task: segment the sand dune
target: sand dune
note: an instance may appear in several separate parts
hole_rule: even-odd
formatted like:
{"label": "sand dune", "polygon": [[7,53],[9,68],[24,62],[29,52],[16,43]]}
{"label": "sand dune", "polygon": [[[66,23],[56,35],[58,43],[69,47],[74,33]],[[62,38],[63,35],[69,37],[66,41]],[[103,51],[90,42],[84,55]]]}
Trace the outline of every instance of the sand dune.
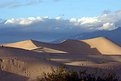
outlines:
{"label": "sand dune", "polygon": [[14,43],[7,44],[3,44],[3,46],[10,47],[19,48],[29,50],[35,50],[39,52],[43,52],[46,53],[44,52],[51,53],[66,53],[66,52],[59,50],[53,49],[53,47],[56,48],[54,44],[51,44],[37,41],[33,40],[27,40],[23,41]]}
{"label": "sand dune", "polygon": [[33,40],[28,40],[14,43],[6,44],[4,44],[4,46],[11,47],[20,48],[28,50],[35,50],[39,52],[54,53],[73,53],[78,54],[76,53],[85,54],[97,54],[112,55],[121,55],[121,47],[114,43],[110,40],[104,37],[100,37],[91,39],[83,40],[79,40],[81,41],[75,40],[67,40],[62,43],[58,44],[55,44],[45,43]]}
{"label": "sand dune", "polygon": [[101,54],[108,55],[121,55],[121,47],[116,44],[110,40],[104,37],[97,37],[99,38],[95,38],[86,40],[81,40],[91,46],[91,48],[96,48]]}
{"label": "sand dune", "polygon": [[[88,69],[93,68],[99,68],[103,70],[108,69],[112,71],[114,70],[118,72],[117,73],[121,74],[120,70],[121,68],[121,47],[114,43],[110,40],[106,38],[102,37],[98,37],[98,38],[89,39],[85,40],[67,40],[61,43],[57,44],[55,44],[45,43],[33,40],[28,40],[14,43],[1,45],[0,48],[0,68],[1,72],[0,73],[0,77],[2,77],[4,78],[0,78],[0,81],[7,81],[11,80],[12,81],[16,79],[17,78],[19,78],[20,79],[16,81],[25,81],[28,79],[34,79],[41,75],[42,72],[49,72],[51,71],[51,67],[53,67],[55,68],[63,64],[69,68],[78,69],[88,67]],[[7,79],[3,77],[5,75],[9,78]],[[115,56],[115,55],[119,55],[120,56]]]}
{"label": "sand dune", "polygon": [[4,44],[4,46],[11,47],[20,48],[28,50],[34,50],[39,52],[50,53],[61,53],[76,54],[81,54],[86,55],[84,54],[88,55],[92,54],[97,55],[101,54],[106,55],[121,55],[121,47],[116,44],[110,40],[104,37],[96,37],[98,38],[94,38],[85,40],[67,40],[59,44],[55,44],[45,43],[33,40],[28,40],[14,43],[6,44]]}
{"label": "sand dune", "polygon": [[17,74],[4,71],[0,71],[0,81],[27,81],[29,79],[27,77],[23,76]]}
{"label": "sand dune", "polygon": [[[3,45],[5,46],[12,47],[25,49],[28,50],[30,50],[38,48],[36,45],[37,43],[37,41],[31,40],[25,40],[27,41],[22,41],[14,43],[6,44]],[[35,44],[35,42],[36,42],[36,43]]]}
{"label": "sand dune", "polygon": [[[60,65],[55,63],[56,62],[49,61],[43,56],[39,53],[39,54],[36,52],[26,50],[17,48],[5,47],[0,47],[0,70],[3,71],[4,71],[16,74],[22,76],[29,78],[35,79],[36,77],[41,75],[42,72],[50,72],[51,68],[51,67],[55,68]],[[1,81],[2,81],[1,77],[0,80]],[[22,80],[18,80],[16,81],[20,81]],[[13,80],[8,80],[11,81]],[[2,74],[1,75],[2,77]]]}
{"label": "sand dune", "polygon": [[52,53],[59,54],[57,53],[62,54],[76,54],[87,55],[91,55],[89,54],[94,55],[99,55],[100,53],[96,48],[92,48],[87,44],[81,41],[75,40],[69,40],[65,41],[63,43],[57,44],[42,43],[40,41],[38,44],[38,48],[36,49],[34,49],[34,51],[47,53],[51,53],[52,55]]}
{"label": "sand dune", "polygon": [[59,45],[61,48],[60,49],[65,51],[69,53],[70,54],[75,54],[88,55],[98,55],[101,53],[95,48],[90,48],[92,47],[87,44],[81,41],[77,40],[67,40],[65,41],[64,42],[59,44]]}

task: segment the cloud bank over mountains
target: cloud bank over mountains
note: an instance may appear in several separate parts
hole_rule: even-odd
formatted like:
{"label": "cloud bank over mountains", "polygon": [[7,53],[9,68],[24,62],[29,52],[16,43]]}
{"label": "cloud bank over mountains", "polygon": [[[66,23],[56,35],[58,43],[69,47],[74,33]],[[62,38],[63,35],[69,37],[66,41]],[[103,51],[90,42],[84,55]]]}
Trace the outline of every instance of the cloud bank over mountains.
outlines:
{"label": "cloud bank over mountains", "polygon": [[22,18],[14,19],[14,18],[6,20],[0,20],[0,27],[1,33],[0,31],[0,36],[4,36],[3,35],[7,38],[9,35],[9,37],[13,37],[14,35],[14,39],[16,37],[23,38],[21,37],[24,33],[25,38],[27,34],[27,39],[33,38],[31,37],[33,36],[36,38],[34,39],[43,37],[50,38],[55,38],[55,39],[60,37],[76,35],[76,34],[88,32],[99,31],[99,30],[102,31],[104,30],[109,31],[117,29],[119,27],[121,27],[121,10],[119,11],[112,12],[110,11],[106,11],[102,14],[98,16],[94,17],[89,17],[75,18],[65,19],[61,17],[52,18],[46,17],[34,17]]}
{"label": "cloud bank over mountains", "polygon": [[76,18],[64,19],[61,17],[52,18],[46,17],[32,17],[24,18],[14,19],[14,18],[6,20],[3,24],[5,25],[9,25],[8,24],[13,26],[14,25],[20,25],[21,27],[25,26],[26,27],[31,27],[32,24],[32,26],[37,24],[39,24],[37,25],[41,28],[40,29],[43,27],[47,28],[45,27],[47,26],[45,25],[50,24],[49,26],[53,29],[62,29],[66,26],[68,29],[73,28],[84,29],[89,31],[98,30],[112,30],[116,29],[116,28],[121,26],[120,21],[121,23],[121,11],[116,11],[114,12],[108,12],[110,13],[105,12],[101,15],[96,17],[86,17],[78,18],[78,19]]}

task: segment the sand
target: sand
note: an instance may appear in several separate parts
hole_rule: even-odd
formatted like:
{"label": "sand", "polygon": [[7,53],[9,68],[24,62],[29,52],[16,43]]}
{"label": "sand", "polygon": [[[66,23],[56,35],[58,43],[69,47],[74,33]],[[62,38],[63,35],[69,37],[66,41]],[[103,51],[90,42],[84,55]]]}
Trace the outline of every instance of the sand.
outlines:
{"label": "sand", "polygon": [[37,48],[36,44],[34,44],[32,40],[25,40],[27,41],[22,41],[14,43],[7,44],[3,44],[3,46],[11,47],[20,48],[28,50],[36,49]]}
{"label": "sand", "polygon": [[[52,66],[54,68],[58,65],[60,65],[53,62],[46,60],[46,58],[42,56],[42,55],[35,52],[22,49],[17,48],[5,47],[0,47],[0,67],[1,71],[10,72],[8,73],[13,73],[14,75],[18,74],[17,75],[23,76],[27,78],[30,78],[35,79],[36,77],[41,75],[41,73],[46,72],[50,72]],[[8,76],[9,79],[11,77],[12,79],[15,77]],[[4,81],[4,79],[1,80],[0,78],[0,81]],[[11,81],[13,80],[8,80]],[[17,81],[19,81],[18,79]]]}
{"label": "sand", "polygon": [[96,48],[101,54],[108,55],[121,55],[121,47],[110,40],[104,37],[97,37],[99,38],[95,38],[86,40],[81,40],[84,42],[90,45],[91,47],[92,48]]}
{"label": "sand", "polygon": [[4,44],[0,46],[0,81],[16,81],[17,78],[17,81],[30,81],[35,79],[39,76],[42,76],[42,73],[45,72],[51,72],[51,67],[56,68],[61,65],[64,64],[67,68],[71,68],[77,70],[82,69],[80,68],[93,69],[98,68],[105,71],[113,71],[120,75],[121,75],[121,70],[120,72],[121,66],[121,47],[110,40],[104,37],[97,37],[99,38],[95,38],[84,40],[67,40],[61,43],[57,44],[55,44],[45,43],[33,40],[29,40],[17,42],[16,43]]}

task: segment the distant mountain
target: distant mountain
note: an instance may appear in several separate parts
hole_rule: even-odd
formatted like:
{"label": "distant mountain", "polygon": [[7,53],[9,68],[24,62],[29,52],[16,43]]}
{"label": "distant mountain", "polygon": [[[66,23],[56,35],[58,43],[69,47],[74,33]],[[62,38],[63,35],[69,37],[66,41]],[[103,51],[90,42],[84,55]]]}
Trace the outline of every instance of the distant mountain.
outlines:
{"label": "distant mountain", "polygon": [[70,35],[66,34],[67,35],[63,34],[54,32],[35,32],[25,31],[21,31],[17,30],[17,28],[14,29],[15,30],[17,31],[12,32],[13,29],[11,29],[7,30],[1,29],[0,30],[1,31],[3,32],[0,32],[0,43],[9,43],[21,41],[23,40],[27,40],[31,39],[40,41],[45,42],[50,42],[56,40],[60,38],[63,38],[65,36],[66,37],[70,37]]}
{"label": "distant mountain", "polygon": [[99,37],[106,37],[110,39],[114,42],[121,45],[121,35],[120,37],[121,33],[121,27],[118,27],[120,28],[110,31],[103,30],[92,32],[79,34],[72,36],[71,36],[67,38],[68,37],[60,39],[59,39],[53,42],[58,42],[56,43],[61,42],[68,39],[80,40],[92,38]]}
{"label": "distant mountain", "polygon": [[0,18],[0,24],[6,21],[7,20],[4,20]]}
{"label": "distant mountain", "polygon": [[118,29],[110,31],[98,31],[89,33],[85,33],[75,36],[74,35],[74,39],[86,39],[96,37],[106,37],[110,39],[116,43],[120,44],[121,46],[121,35],[120,37],[121,33],[121,28],[119,27]]}

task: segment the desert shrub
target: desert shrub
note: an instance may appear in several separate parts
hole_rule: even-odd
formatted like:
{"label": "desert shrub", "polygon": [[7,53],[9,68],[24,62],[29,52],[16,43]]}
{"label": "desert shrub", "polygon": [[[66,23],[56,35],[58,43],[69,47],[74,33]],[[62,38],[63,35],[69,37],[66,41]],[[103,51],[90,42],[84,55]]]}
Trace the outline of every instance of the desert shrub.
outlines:
{"label": "desert shrub", "polygon": [[111,73],[106,73],[108,74],[105,73],[101,76],[96,76],[96,74],[92,74],[87,72],[87,70],[83,70],[83,71],[80,70],[79,72],[75,71],[67,70],[63,67],[58,67],[60,68],[54,69],[52,67],[52,72],[50,73],[43,73],[43,77],[40,78],[39,76],[37,79],[37,81],[119,81],[117,76],[115,75],[117,74]]}

